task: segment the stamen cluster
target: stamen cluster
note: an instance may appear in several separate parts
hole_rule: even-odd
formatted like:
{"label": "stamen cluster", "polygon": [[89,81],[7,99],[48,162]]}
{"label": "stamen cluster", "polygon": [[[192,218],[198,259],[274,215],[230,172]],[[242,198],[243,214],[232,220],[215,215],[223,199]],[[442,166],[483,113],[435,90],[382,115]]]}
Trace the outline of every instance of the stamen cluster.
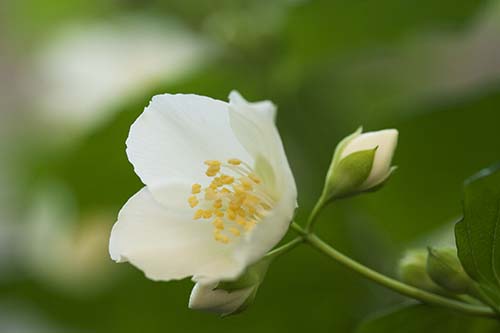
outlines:
{"label": "stamen cluster", "polygon": [[191,208],[198,207],[193,217],[195,220],[202,219],[211,219],[214,227],[214,240],[228,245],[232,238],[241,236],[244,232],[252,230],[272,208],[274,201],[266,192],[263,187],[261,178],[257,176],[249,165],[238,159],[233,158],[223,162],[216,160],[208,160],[204,162],[207,167],[205,174],[213,180],[205,189],[198,183],[193,184],[188,202]]}

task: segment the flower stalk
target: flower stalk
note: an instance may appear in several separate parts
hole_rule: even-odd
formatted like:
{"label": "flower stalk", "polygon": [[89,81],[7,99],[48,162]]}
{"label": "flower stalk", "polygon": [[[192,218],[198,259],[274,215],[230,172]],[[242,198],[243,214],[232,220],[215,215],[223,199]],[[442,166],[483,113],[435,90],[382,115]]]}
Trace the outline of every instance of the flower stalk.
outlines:
{"label": "flower stalk", "polygon": [[400,294],[428,304],[444,307],[470,315],[485,317],[496,317],[496,313],[487,307],[469,304],[454,300],[425,291],[411,286],[389,277],[365,266],[340,252],[315,235],[311,230],[307,231],[294,221],[291,226],[293,230],[300,234],[305,242],[318,251],[330,258],[370,280],[396,292]]}

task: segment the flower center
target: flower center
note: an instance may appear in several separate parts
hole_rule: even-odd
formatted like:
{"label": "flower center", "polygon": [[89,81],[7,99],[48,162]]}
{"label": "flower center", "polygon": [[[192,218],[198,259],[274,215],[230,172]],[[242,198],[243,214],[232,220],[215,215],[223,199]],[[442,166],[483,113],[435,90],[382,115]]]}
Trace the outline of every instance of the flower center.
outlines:
{"label": "flower center", "polygon": [[194,215],[193,219],[210,219],[214,228],[214,239],[220,243],[227,244],[234,238],[238,237],[245,232],[252,230],[268,213],[274,205],[274,201],[264,188],[262,179],[256,175],[251,167],[246,163],[238,159],[230,159],[225,162],[214,160],[208,160],[204,162],[208,167],[205,174],[212,179],[209,185],[205,188],[196,183],[192,185],[192,190],[188,202],[191,208],[198,207]]}

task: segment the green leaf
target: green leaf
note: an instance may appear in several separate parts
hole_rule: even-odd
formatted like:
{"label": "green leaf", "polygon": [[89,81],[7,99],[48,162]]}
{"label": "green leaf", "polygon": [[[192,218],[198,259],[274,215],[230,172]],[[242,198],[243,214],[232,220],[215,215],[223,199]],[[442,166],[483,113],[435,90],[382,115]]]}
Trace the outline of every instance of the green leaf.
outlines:
{"label": "green leaf", "polygon": [[494,333],[500,331],[500,324],[493,320],[466,316],[462,314],[444,309],[421,304],[407,305],[390,311],[370,317],[361,323],[361,324],[354,332],[359,333],[440,333]]}
{"label": "green leaf", "polygon": [[492,305],[498,309],[500,305],[500,259],[499,255],[500,245],[500,178],[499,165],[492,168],[483,170],[468,180],[465,185],[464,208],[464,218],[455,225],[455,232],[459,258],[464,268],[470,277],[477,282],[482,293],[491,300]]}

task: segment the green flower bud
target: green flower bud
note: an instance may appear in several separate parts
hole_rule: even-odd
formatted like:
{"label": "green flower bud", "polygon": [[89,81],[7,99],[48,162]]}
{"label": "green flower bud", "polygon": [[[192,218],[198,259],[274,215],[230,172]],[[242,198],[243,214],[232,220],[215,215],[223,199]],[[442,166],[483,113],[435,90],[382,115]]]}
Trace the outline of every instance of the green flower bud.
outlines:
{"label": "green flower bud", "polygon": [[243,311],[252,304],[256,296],[257,291],[265,276],[272,258],[263,258],[262,260],[248,267],[244,273],[237,279],[232,281],[223,281],[207,284],[196,283],[191,293],[189,304],[189,308],[199,310],[216,313],[222,316],[234,315]]}
{"label": "green flower bud", "polygon": [[378,189],[384,184],[395,169],[395,167],[391,167],[392,158],[397,145],[398,131],[394,129],[390,129],[373,132],[363,133],[361,127],[358,130],[343,140],[337,145],[326,179],[323,197],[326,201],[333,199],[345,197],[368,191],[373,191]]}
{"label": "green flower bud", "polygon": [[458,258],[456,249],[451,247],[443,248],[434,248],[428,247],[427,271],[432,280],[441,287],[455,294],[464,294],[469,293],[473,285],[473,282],[464,270]]}
{"label": "green flower bud", "polygon": [[427,272],[427,266],[428,252],[424,249],[416,249],[414,250],[407,251],[400,261],[398,267],[398,274],[401,281],[412,286],[435,293],[442,294],[447,294],[445,290],[435,283],[430,277]]}

